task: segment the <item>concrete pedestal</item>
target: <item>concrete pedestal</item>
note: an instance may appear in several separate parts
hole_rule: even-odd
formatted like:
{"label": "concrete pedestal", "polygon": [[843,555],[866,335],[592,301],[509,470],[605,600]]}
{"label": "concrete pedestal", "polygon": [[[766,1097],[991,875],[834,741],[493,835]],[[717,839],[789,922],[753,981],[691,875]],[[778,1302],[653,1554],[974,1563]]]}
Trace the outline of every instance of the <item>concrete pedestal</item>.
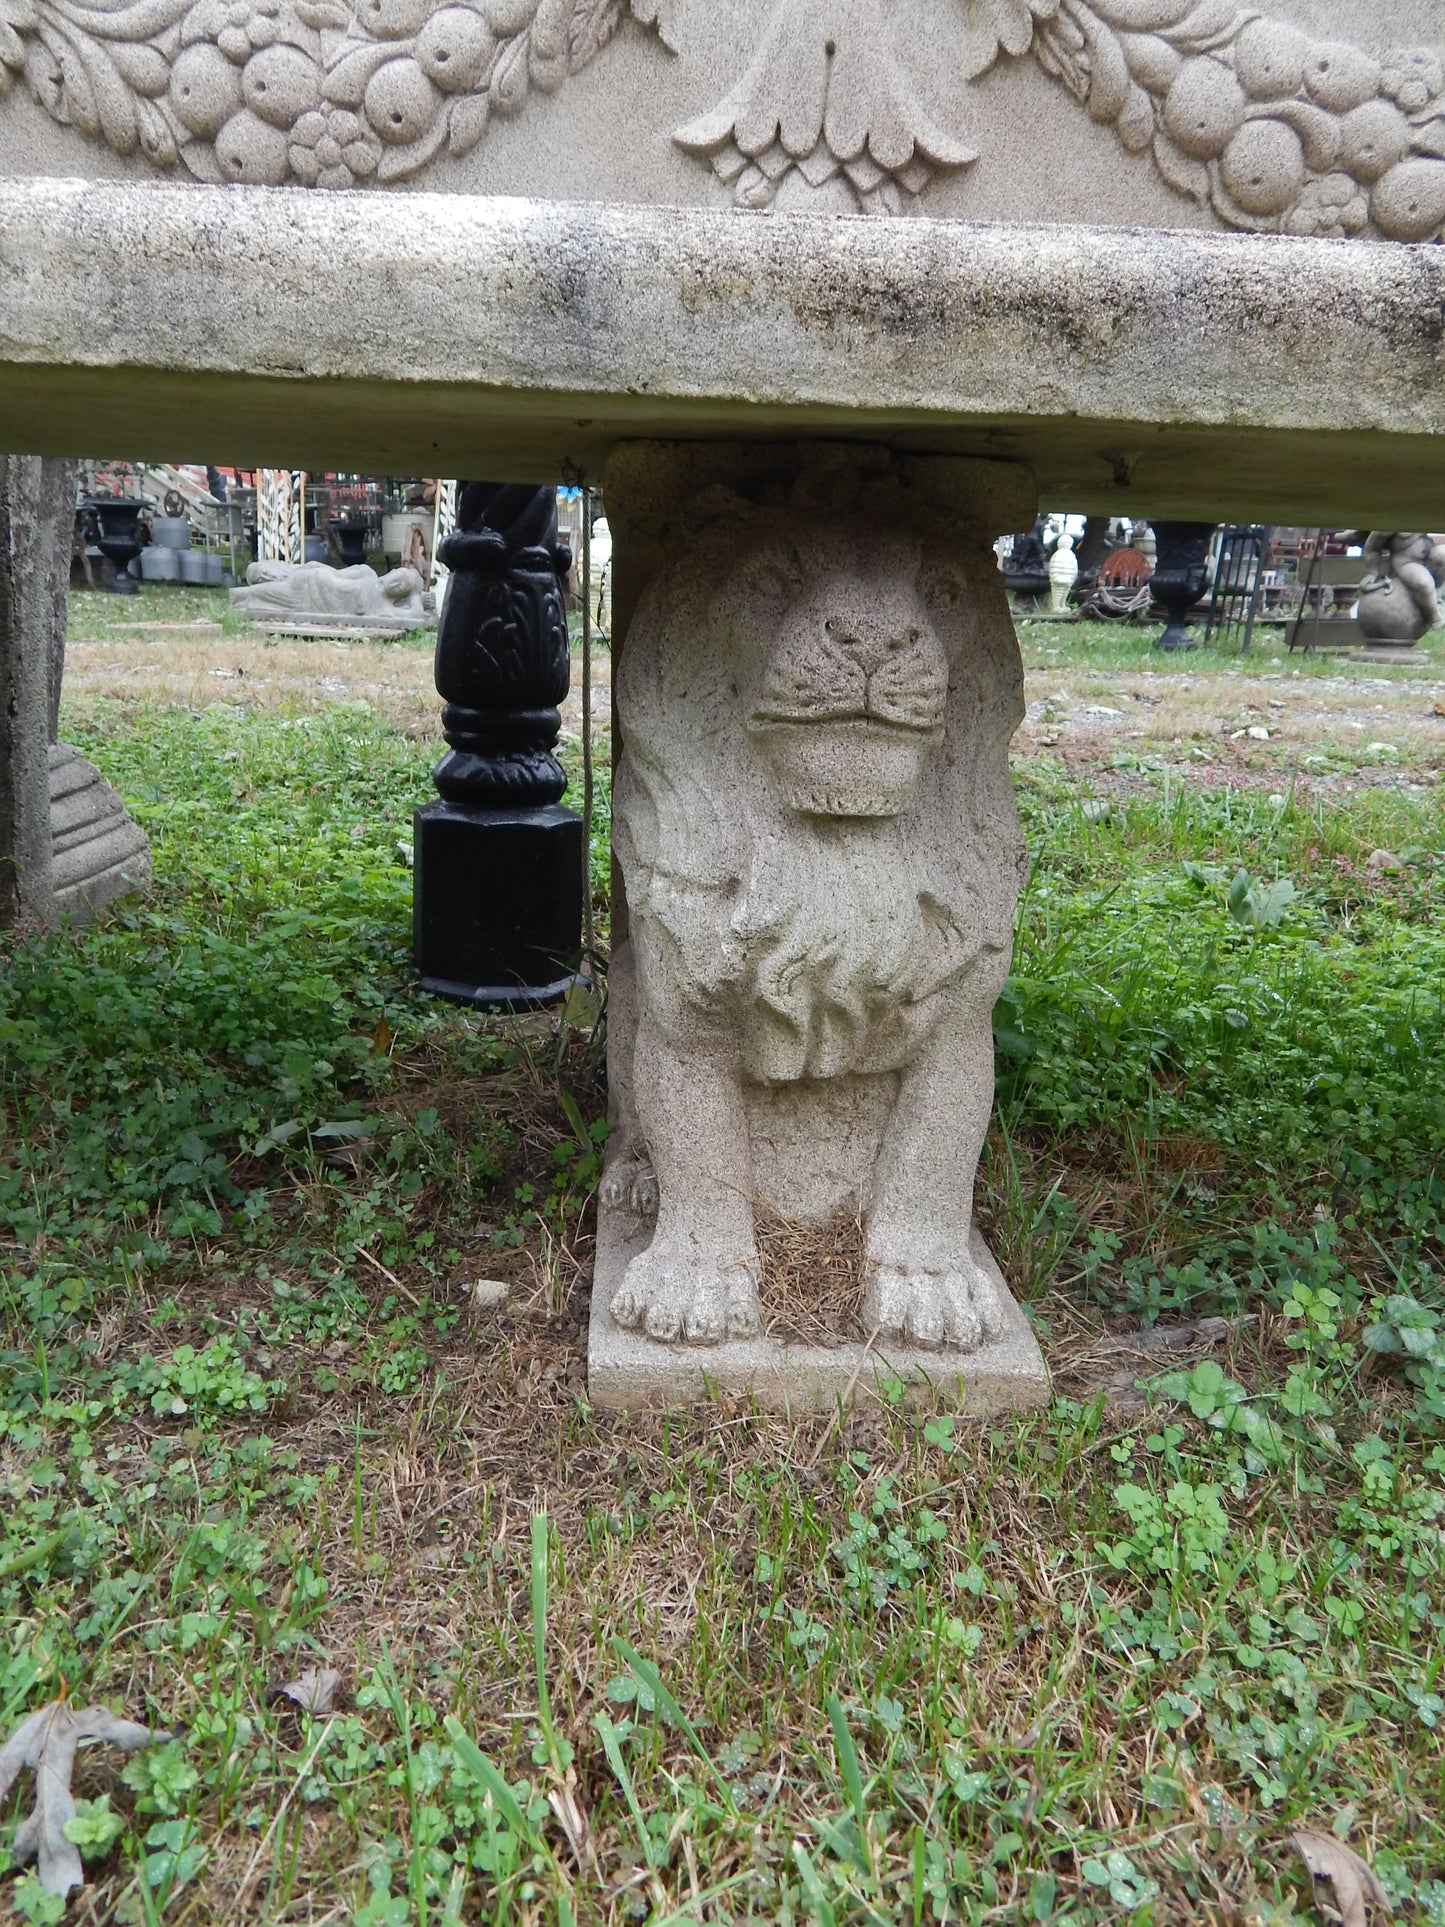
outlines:
{"label": "concrete pedestal", "polygon": [[719,1398],[744,1398],[767,1410],[783,1412],[831,1411],[838,1402],[874,1400],[900,1380],[910,1401],[936,1401],[957,1407],[966,1417],[980,1417],[1041,1407],[1050,1397],[1049,1377],[1036,1339],[1022,1311],[1016,1306],[981,1235],[975,1230],[970,1247],[975,1260],[996,1285],[1005,1316],[1002,1335],[974,1351],[927,1350],[893,1339],[843,1338],[835,1345],[780,1342],[766,1335],[709,1346],[656,1343],[620,1328],[611,1316],[610,1301],[628,1262],[651,1243],[652,1225],[616,1207],[601,1206],[588,1345],[588,1394],[593,1406],[603,1410],[674,1409],[702,1405]]}
{"label": "concrete pedestal", "polygon": [[48,748],[52,855],[51,882],[55,912],[83,923],[110,901],[145,889],[152,877],[152,858],[148,838],[127,813],[120,796],[72,746],[56,743]]}

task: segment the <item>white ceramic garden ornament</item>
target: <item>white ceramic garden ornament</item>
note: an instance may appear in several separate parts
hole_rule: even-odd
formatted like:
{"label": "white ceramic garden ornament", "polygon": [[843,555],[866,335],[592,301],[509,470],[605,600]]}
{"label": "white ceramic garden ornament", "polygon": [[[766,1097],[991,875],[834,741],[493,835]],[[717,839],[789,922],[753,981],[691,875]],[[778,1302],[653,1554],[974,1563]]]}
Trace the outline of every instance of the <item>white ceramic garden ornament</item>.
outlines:
{"label": "white ceramic garden ornament", "polygon": [[1062,534],[1048,564],[1051,613],[1062,614],[1067,611],[1070,592],[1079,573],[1079,565],[1073,550],[1072,539],[1066,534]]}

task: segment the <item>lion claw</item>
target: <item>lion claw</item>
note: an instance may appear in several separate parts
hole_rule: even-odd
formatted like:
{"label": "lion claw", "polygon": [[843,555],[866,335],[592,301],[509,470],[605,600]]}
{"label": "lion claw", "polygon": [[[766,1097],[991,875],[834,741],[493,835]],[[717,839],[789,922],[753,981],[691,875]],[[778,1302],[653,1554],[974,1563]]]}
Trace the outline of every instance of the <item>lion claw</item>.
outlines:
{"label": "lion claw", "polygon": [[599,1188],[599,1201],[607,1209],[624,1211],[640,1219],[651,1219],[657,1215],[659,1196],[658,1184],[650,1161],[644,1154],[630,1153],[611,1162]]}
{"label": "lion claw", "polygon": [[761,1268],[755,1256],[707,1261],[690,1251],[679,1259],[654,1245],[631,1260],[610,1302],[613,1321],[627,1329],[642,1329],[654,1342],[708,1345],[756,1336],[762,1323],[758,1289]]}
{"label": "lion claw", "polygon": [[863,1322],[882,1336],[911,1343],[925,1350],[953,1349],[970,1352],[1002,1334],[1002,1309],[995,1285],[970,1258],[936,1266],[890,1262],[876,1263],[871,1271],[862,1306]]}

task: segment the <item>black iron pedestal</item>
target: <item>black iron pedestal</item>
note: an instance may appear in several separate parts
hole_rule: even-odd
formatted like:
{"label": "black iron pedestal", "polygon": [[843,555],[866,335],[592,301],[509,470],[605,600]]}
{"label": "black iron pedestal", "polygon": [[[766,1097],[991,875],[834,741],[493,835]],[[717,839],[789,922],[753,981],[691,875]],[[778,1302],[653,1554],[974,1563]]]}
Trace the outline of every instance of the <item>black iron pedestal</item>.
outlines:
{"label": "black iron pedestal", "polygon": [[574,981],[581,950],[583,827],[581,817],[559,805],[567,780],[554,754],[571,663],[563,589],[572,556],[557,539],[556,491],[465,482],[459,490],[457,531],[441,546],[441,558],[451,571],[438,634],[435,681],[446,702],[442,720],[449,749],[433,776],[441,800],[415,812],[414,957],[424,990],[479,1007],[524,1009],[559,1001]]}
{"label": "black iron pedestal", "polygon": [[582,871],[582,819],[575,813],[557,805],[512,811],[474,809],[442,801],[415,812],[414,945],[424,991],[481,1007],[531,1008],[561,1000],[573,982],[580,943],[580,879]]}

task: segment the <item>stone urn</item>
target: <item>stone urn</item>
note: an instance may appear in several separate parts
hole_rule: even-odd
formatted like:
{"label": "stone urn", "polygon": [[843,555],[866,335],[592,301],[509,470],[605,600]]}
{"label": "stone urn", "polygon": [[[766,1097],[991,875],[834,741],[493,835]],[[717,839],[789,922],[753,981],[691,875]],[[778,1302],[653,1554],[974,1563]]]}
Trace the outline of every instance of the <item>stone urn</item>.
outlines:
{"label": "stone urn", "polygon": [[140,555],[145,543],[140,519],[146,507],[142,501],[126,498],[95,496],[83,499],[82,508],[87,517],[86,536],[114,566],[114,577],[109,586],[114,593],[133,594],[137,592],[136,582],[129,573],[129,564]]}

